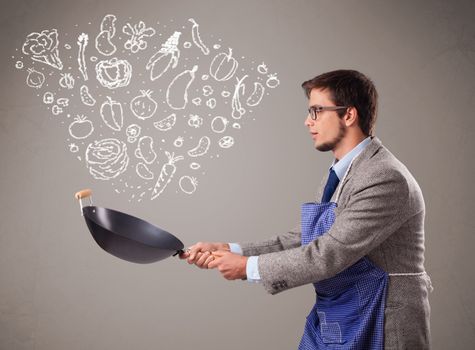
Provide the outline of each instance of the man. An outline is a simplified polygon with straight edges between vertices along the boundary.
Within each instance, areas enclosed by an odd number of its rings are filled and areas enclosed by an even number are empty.
[[[318,300],[308,317],[299,349],[429,349],[430,344],[428,292],[432,289],[430,280],[424,269],[424,226],[425,206],[421,191],[416,181],[405,166],[373,135],[377,108],[377,92],[370,79],[355,70],[337,70],[320,75],[301,84],[309,100],[309,113],[305,121],[317,150],[333,152],[334,160],[327,179],[323,180],[317,195],[317,202],[303,204],[301,224],[295,229],[262,242],[242,243],[197,243],[180,257],[202,268],[217,268],[226,279],[245,279],[260,283],[271,294],[313,282]]]

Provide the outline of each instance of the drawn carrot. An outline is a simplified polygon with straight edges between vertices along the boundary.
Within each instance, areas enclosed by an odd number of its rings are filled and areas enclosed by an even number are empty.
[[[159,196],[164,190],[171,181],[176,171],[175,163],[180,160],[184,159],[184,156],[174,156],[174,153],[170,153],[166,151],[165,152],[168,158],[168,162],[162,166],[160,174],[156,183],[153,190],[151,200],[152,200]]]

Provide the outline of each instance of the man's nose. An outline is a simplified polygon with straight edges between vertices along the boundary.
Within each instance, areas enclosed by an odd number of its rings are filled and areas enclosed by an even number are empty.
[[[314,121],[310,116],[310,114],[308,114],[304,122],[304,125],[308,127],[312,125],[313,125]]]

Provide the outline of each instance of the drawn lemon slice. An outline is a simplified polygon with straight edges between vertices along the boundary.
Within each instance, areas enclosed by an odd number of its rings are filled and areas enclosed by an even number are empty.
[[[167,117],[159,121],[153,123],[154,127],[161,131],[165,131],[169,130],[175,125],[176,121],[176,115],[174,112]]]

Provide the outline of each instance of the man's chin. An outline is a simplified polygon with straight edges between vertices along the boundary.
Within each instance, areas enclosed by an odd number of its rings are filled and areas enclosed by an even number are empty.
[[[334,145],[332,144],[327,143],[323,143],[321,144],[316,144],[315,147],[318,150],[322,152],[324,152],[331,151],[334,147]]]

